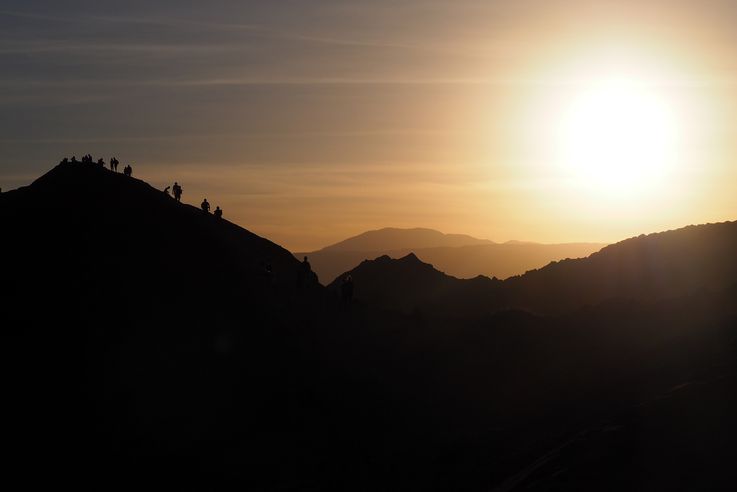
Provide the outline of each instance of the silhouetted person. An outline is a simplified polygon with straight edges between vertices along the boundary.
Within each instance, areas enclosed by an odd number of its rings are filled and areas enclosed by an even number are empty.
[[[172,188],[173,194],[176,201],[181,201],[182,189],[180,185],[176,182],[175,182]]]
[[[301,288],[304,284],[309,275],[312,273],[311,266],[308,260],[308,256],[305,256],[298,270],[297,275],[297,287]]]
[[[66,157],[64,157],[60,163],[61,164],[65,165],[69,163],[69,159]]]
[[[123,171],[124,175],[129,177],[132,176],[132,168],[130,165],[126,165]]]
[[[118,171],[118,167],[119,161],[117,158],[113,158],[113,163],[114,171],[116,172]]]
[[[105,164],[103,159],[101,158],[99,159],[98,160],[98,165],[101,165],[99,166],[104,167],[104,163]]]
[[[344,277],[341,286],[341,298],[344,303],[349,304],[352,302],[353,294],[354,287],[352,277],[351,275],[346,275],[348,276]]]
[[[71,159],[71,163],[74,164],[78,163],[77,158],[76,160],[76,156],[73,155]]]
[[[169,196],[170,196],[170,191],[169,193],[170,186],[166,186],[164,190],[163,190],[166,195]]]
[[[216,218],[221,219],[223,214],[222,210],[218,205],[213,213]]]
[[[201,208],[205,213],[209,213],[210,209],[210,205],[206,198],[205,198],[201,204]]]

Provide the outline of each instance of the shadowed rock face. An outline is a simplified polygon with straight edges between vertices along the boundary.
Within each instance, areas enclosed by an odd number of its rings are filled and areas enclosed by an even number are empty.
[[[357,303],[342,305],[332,291],[300,276],[300,264],[286,250],[237,226],[181,204],[140,181],[81,164],[58,167],[28,187],[0,194],[2,334],[0,349],[5,419],[6,477],[30,483],[69,481],[89,489],[156,484],[202,489],[321,490],[426,490],[561,489],[570,484],[585,490],[650,490],[672,488],[734,490],[735,474],[728,460],[735,437],[737,336],[737,293],[733,264],[735,223],[693,227],[624,241],[584,260],[564,261],[504,282],[481,277],[464,281],[445,275],[412,254],[397,260],[386,257],[363,263],[353,270]],[[559,314],[547,317],[504,308],[501,302]],[[272,275],[264,271],[263,261],[272,264]]]

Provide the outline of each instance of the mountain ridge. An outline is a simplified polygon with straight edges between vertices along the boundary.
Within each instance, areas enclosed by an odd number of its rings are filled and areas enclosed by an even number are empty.
[[[317,251],[294,253],[298,259],[308,256],[313,267],[323,283],[327,285],[340,274],[357,265],[364,260],[386,255],[396,258],[404,257],[409,253],[415,253],[421,258],[453,276],[461,278],[472,278],[478,275],[495,276],[499,278],[506,278],[534,268],[543,266],[552,260],[586,256],[600,249],[605,244],[595,243],[573,243],[547,244],[519,241],[508,241],[501,244],[464,235],[448,235],[429,229],[406,229],[386,228],[375,231],[371,231]],[[365,236],[390,231],[390,236],[382,235],[379,244],[375,241],[371,244],[362,241]],[[423,239],[413,239],[413,234],[418,230],[431,232],[431,240]],[[349,246],[333,247],[348,242]],[[402,236],[401,240],[396,240],[397,235]],[[367,249],[373,246],[379,249]],[[444,240],[445,244],[437,245]],[[451,243],[447,241],[452,236]]]
[[[482,276],[482,283],[474,285],[470,279],[458,279],[433,268],[435,274],[420,273],[430,267],[415,257],[409,262],[406,256],[392,263],[386,259],[380,262],[366,262],[340,275],[328,288],[335,289],[345,275],[351,274],[356,284],[356,297],[370,303],[395,307],[400,306],[405,312],[420,308],[434,311],[488,313],[507,308],[525,309],[543,313],[563,312],[602,302],[614,298],[653,300],[684,295],[700,289],[726,289],[737,279],[737,261],[724,261],[737,247],[737,222],[722,222],[710,224],[695,225],[630,238],[606,247],[585,258],[554,261],[544,267],[513,276],[501,281]]]
[[[29,482],[68,479],[86,490],[153,483],[207,490],[356,490],[380,490],[390,483],[400,490],[487,490],[522,481],[541,483],[524,471],[541,462],[549,483],[575,479],[585,490],[632,489],[600,479],[618,476],[649,488],[671,488],[673,466],[698,471],[678,484],[697,490],[708,475],[712,484],[732,484],[728,456],[735,431],[735,287],[715,295],[711,290],[734,282],[732,225],[676,231],[677,239],[657,235],[604,251],[587,260],[564,260],[516,279],[500,280],[480,276],[466,280],[449,277],[411,253],[398,260],[385,256],[360,263],[383,298],[367,298],[368,277],[356,272],[356,302],[348,303],[313,281],[299,282],[300,263],[279,245],[171,198],[140,181],[82,165],[58,169],[29,187],[0,194],[0,222],[3,228],[3,326],[0,353],[8,427],[2,438],[12,453],[5,461],[9,476]],[[682,392],[667,421],[631,418],[616,409],[641,409],[695,380],[713,389],[707,406],[699,394]],[[634,292],[639,300],[613,299],[596,304],[585,281],[604,272],[617,292]],[[583,430],[606,439],[596,446],[596,474],[586,473],[588,441],[579,439],[547,465],[544,459]],[[641,294],[661,285],[700,279],[704,289],[654,302]],[[548,317],[544,309],[518,310],[511,301],[533,301],[532,308],[557,293],[583,302],[552,302],[563,313]],[[633,458],[631,443],[646,437],[656,445],[665,429],[670,439],[657,448],[694,450],[686,454],[638,449]],[[614,418],[622,432],[605,423]],[[632,290],[632,279],[645,285]]]
[[[378,229],[366,231],[333,244],[324,247],[316,251],[373,251],[387,249],[420,248],[444,246],[455,246],[475,244],[497,244],[492,241],[485,239],[480,239],[464,234],[448,234],[433,229],[420,227],[414,228],[405,228],[385,227]]]

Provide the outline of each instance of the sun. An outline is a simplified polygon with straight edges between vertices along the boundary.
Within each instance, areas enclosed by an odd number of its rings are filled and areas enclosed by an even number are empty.
[[[586,186],[618,195],[625,195],[655,186],[667,172],[674,156],[676,133],[675,118],[667,101],[657,89],[644,81],[628,78],[609,77],[588,83],[579,89],[561,110],[557,124],[558,132],[559,162],[572,178]]]

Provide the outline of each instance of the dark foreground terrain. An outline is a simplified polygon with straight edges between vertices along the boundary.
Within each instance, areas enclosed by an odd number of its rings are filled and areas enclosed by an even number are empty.
[[[737,485],[734,444],[737,440],[737,223],[700,226],[627,240],[586,259],[561,262],[502,282],[481,278],[462,281],[444,277],[415,258],[363,264],[355,272],[355,301],[342,304],[335,291],[299,274],[300,264],[288,251],[235,225],[179,203],[142,182],[90,165],[58,166],[30,186],[0,194],[0,226],[2,230],[2,339],[4,480],[28,485],[69,483],[79,488],[145,487],[272,490],[734,490]]]

